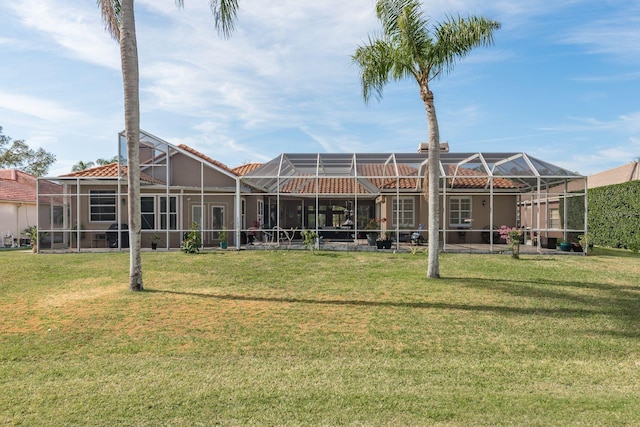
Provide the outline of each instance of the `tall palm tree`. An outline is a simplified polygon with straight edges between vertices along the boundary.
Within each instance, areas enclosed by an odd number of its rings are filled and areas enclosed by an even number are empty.
[[[143,291],[143,282],[140,249],[141,249],[141,217],[139,151],[140,119],[139,96],[139,78],[137,44],[135,28],[134,7],[134,0],[97,0],[107,31],[119,42],[120,48],[122,73],[123,77],[125,116],[125,134],[127,142],[128,182],[128,216],[130,243],[130,266],[129,289],[133,291]],[[230,36],[234,28],[234,23],[237,16],[238,0],[210,0],[215,26],[219,33],[226,37]],[[178,6],[183,7],[183,0],[176,0]]]
[[[493,45],[493,31],[501,28],[498,22],[482,17],[471,16],[467,18],[457,17],[448,17],[445,21],[433,24],[424,16],[419,0],[378,0],[376,4],[377,17],[382,25],[382,35],[369,37],[369,43],[358,47],[351,59],[359,66],[363,97],[367,103],[373,94],[380,101],[383,89],[390,79],[399,80],[414,78],[418,85],[420,96],[425,106],[428,125],[428,184],[423,190],[428,193],[428,203],[429,215],[428,221],[429,249],[427,277],[440,278],[438,254],[439,248],[439,183],[440,137],[434,101],[434,95],[429,86],[431,81],[451,71],[457,60],[466,56],[474,47]]]

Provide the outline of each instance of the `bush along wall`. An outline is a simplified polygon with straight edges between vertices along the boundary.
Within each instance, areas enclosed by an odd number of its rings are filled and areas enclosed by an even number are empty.
[[[589,242],[597,245],[610,247],[631,249],[636,253],[640,248],[640,181],[633,181],[627,183],[595,188],[588,190],[588,212]]]

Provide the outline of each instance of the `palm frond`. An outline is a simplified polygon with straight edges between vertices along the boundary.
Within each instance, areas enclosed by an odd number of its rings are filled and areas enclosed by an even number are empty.
[[[393,65],[392,60],[393,55],[390,46],[381,38],[375,38],[369,37],[369,43],[363,46],[359,46],[352,57],[352,61],[359,65],[363,97],[367,103],[373,94],[379,101],[382,96],[382,90],[388,81],[390,71]]]
[[[120,41],[120,13],[121,9],[120,0],[97,0],[97,4],[101,11],[101,14],[105,25],[105,29],[110,33],[115,40]]]
[[[228,38],[233,32],[235,28],[235,22],[237,17],[238,5],[238,0],[210,0],[210,6],[214,16],[215,26],[221,36]]]
[[[494,39],[493,35],[494,31],[500,28],[500,23],[483,17],[471,16],[464,18],[460,16],[454,17],[450,16],[445,21],[438,23],[435,29],[436,42],[434,46],[435,61],[440,62],[445,71],[449,72],[455,64],[456,60],[463,58],[473,50],[473,48],[480,46],[489,46],[494,43]]]

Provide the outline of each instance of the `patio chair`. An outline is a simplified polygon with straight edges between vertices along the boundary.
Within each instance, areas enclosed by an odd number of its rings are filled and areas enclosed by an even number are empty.
[[[412,233],[411,236],[411,244],[418,245],[425,243],[425,241],[423,237],[422,236],[422,231],[424,227],[424,224],[419,224],[419,226],[418,230]]]

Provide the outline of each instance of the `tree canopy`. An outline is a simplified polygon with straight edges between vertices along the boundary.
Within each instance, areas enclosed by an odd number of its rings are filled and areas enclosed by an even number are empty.
[[[12,138],[1,133],[3,129],[0,125],[0,168],[13,168],[18,169],[36,176],[43,176],[48,172],[49,168],[56,160],[56,156],[42,148],[35,150],[29,147],[27,143],[23,140],[12,140]]]
[[[91,161],[86,162],[81,160],[74,164],[71,171],[74,172],[85,170],[91,168],[95,166],[102,166],[110,164],[118,161],[118,156],[114,156],[114,157],[106,159],[102,158],[98,158],[95,162]]]

